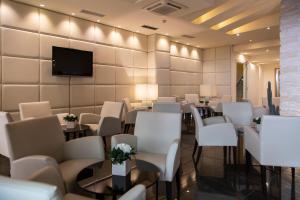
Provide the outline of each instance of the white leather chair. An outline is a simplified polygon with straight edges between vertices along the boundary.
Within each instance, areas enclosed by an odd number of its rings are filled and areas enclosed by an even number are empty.
[[[243,127],[251,124],[253,116],[253,111],[251,103],[247,102],[233,102],[229,103],[222,103],[223,115],[224,116],[226,117],[228,121],[230,120],[233,124],[237,130],[243,132]]]
[[[115,102],[105,101],[102,107],[100,115],[91,113],[82,113],[80,114],[79,123],[82,124],[88,125],[92,131],[94,135],[98,135],[102,136],[106,147],[106,136],[109,136],[121,133],[122,131],[122,117],[123,103],[121,102]]]
[[[9,153],[9,157],[11,161],[11,176],[14,178],[26,179],[32,173],[46,166],[52,166],[58,168],[62,175],[66,188],[68,192],[73,191],[77,174],[84,168],[90,165],[105,159],[102,137],[96,136],[92,136],[80,138],[65,142],[64,134],[56,116],[49,116],[51,117],[38,118],[10,123],[6,124]]]
[[[234,126],[230,123],[225,121],[226,120],[222,117],[215,117],[206,119],[206,121],[203,121],[197,109],[195,106],[191,106],[191,110],[195,121],[195,147],[198,146],[198,152],[195,164],[195,168],[196,167],[199,161],[202,151],[202,147],[209,146],[236,147],[237,147],[237,140],[238,140]],[[194,148],[193,157],[197,149]],[[234,157],[235,159],[235,154]]]
[[[13,121],[9,113],[5,112],[0,112],[0,154],[6,157],[9,157],[9,151],[7,141],[6,124],[11,122]]]
[[[136,159],[143,160],[151,163],[158,167],[160,171],[160,181],[166,181],[167,199],[172,199],[172,186],[171,184],[175,175],[177,180],[177,189],[179,195],[180,187],[180,177],[179,173],[180,157],[181,124],[181,114],[177,113],[148,112],[138,112],[137,117],[135,128],[134,135],[124,134],[112,136],[111,142],[112,144],[112,149],[116,145],[120,143],[126,143],[131,145],[137,150]]]
[[[197,105],[199,104],[199,94],[185,94],[185,100],[187,103],[191,103]]]
[[[157,103],[153,103],[153,112],[166,112],[177,113],[181,113],[181,105],[180,103],[176,103],[162,102],[155,102]]]
[[[222,103],[228,103],[232,102],[232,97],[229,95],[223,95],[219,101],[217,102],[216,103],[216,104],[213,108],[215,112],[220,113],[222,113],[223,112]]]
[[[19,104],[20,118],[22,120],[27,120],[25,119],[44,117],[51,116],[53,115],[49,101],[45,101],[41,102],[37,102],[21,103]],[[58,113],[60,114],[56,114],[61,124],[64,124],[64,116],[68,115],[70,113]]]
[[[120,200],[146,200],[146,190],[145,186],[140,184],[141,185],[137,185],[124,194],[123,196],[118,199]]]
[[[176,101],[176,97],[158,97],[156,102],[160,102],[175,103]]]

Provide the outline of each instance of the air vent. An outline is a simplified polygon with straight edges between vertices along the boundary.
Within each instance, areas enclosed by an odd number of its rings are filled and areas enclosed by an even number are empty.
[[[164,15],[168,15],[172,13],[187,7],[183,5],[178,3],[171,0],[159,0],[143,8],[146,10],[153,12],[157,14]]]
[[[183,35],[181,36],[187,38],[192,39],[196,37],[189,35],[188,35]]]
[[[99,17],[103,17],[106,15],[99,13],[95,12],[83,9],[82,11],[81,9],[81,13],[82,13],[95,16]]]
[[[141,26],[141,27],[152,30],[157,30],[158,28],[152,26],[146,25],[145,25]]]

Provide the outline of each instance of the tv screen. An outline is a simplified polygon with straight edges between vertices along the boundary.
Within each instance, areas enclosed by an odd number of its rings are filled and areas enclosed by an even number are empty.
[[[85,76],[92,76],[93,74],[93,52],[67,48],[57,47],[53,46],[52,49],[52,75],[64,75]]]

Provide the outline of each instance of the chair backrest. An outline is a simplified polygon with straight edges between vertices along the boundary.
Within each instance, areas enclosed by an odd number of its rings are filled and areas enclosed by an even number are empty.
[[[0,112],[0,154],[4,156],[9,157],[9,153],[7,141],[6,124],[11,122],[13,121],[9,113],[5,112]]]
[[[118,199],[121,200],[146,200],[146,189],[144,185],[140,184],[135,186],[127,192],[122,196]]]
[[[199,131],[204,125],[202,119],[198,110],[194,105],[191,105],[190,107],[192,114],[193,117],[195,121],[195,137],[198,138]]]
[[[187,103],[190,103],[199,104],[199,95],[197,94],[185,94],[185,99]]]
[[[105,101],[102,107],[101,114],[99,115],[103,118],[104,117],[113,117],[121,119],[123,107],[123,103],[121,102],[115,102]]]
[[[42,102],[38,102],[20,103],[19,106],[20,116],[21,120],[27,119],[30,118],[35,118],[51,116],[52,114],[52,113],[49,101],[44,101]]]
[[[64,147],[65,140],[63,131],[61,126],[56,116],[49,116],[51,117],[38,118],[15,122],[10,123],[6,124],[9,152],[11,160],[15,160],[26,156],[35,155],[44,155],[52,157],[59,162],[63,161]]]
[[[176,97],[158,97],[157,100],[157,102],[162,102],[175,103],[176,101]]]
[[[244,126],[249,125],[251,124],[252,120],[253,113],[252,106],[249,102],[233,102],[229,103],[222,103],[222,105],[223,115],[229,117],[229,118],[232,122],[236,128],[240,128]]]
[[[261,164],[266,165],[278,166],[287,167],[300,167],[300,159],[298,159],[300,152],[300,144],[299,146],[300,136],[299,132],[300,128],[300,117],[293,117],[275,116],[267,115],[262,117],[262,122],[261,129],[259,134],[260,138],[261,158]]]
[[[15,200],[36,200],[61,200],[63,199],[59,192],[57,187],[56,186],[40,183],[30,181],[18,180],[17,180],[2,176],[0,176],[0,199]]]
[[[124,105],[124,109],[125,113],[130,112],[132,109],[131,102],[130,104],[130,99],[128,98],[124,98],[122,101]]]
[[[179,103],[175,103],[159,102],[155,102],[157,103],[153,103],[153,112],[164,112],[177,113],[181,113],[181,104]]]
[[[174,140],[181,139],[181,114],[177,113],[148,112],[143,112],[138,112],[135,126],[134,135],[137,136],[137,150],[144,152],[166,154],[170,146],[174,141]]]

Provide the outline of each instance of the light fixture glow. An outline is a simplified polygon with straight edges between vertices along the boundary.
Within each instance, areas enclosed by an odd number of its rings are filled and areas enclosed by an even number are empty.
[[[187,190],[185,191],[188,193],[191,191]]]
[[[98,22],[100,22],[99,18],[97,21]]]
[[[241,35],[238,33],[235,35],[238,37]]]
[[[266,49],[267,54],[269,51],[269,49]]]
[[[75,13],[71,13],[72,16],[75,16]]]
[[[272,28],[268,27],[265,29],[269,30]]]
[[[45,7],[45,5],[44,4],[40,4],[40,7]]]
[[[250,42],[252,42],[251,38],[249,41]]]

